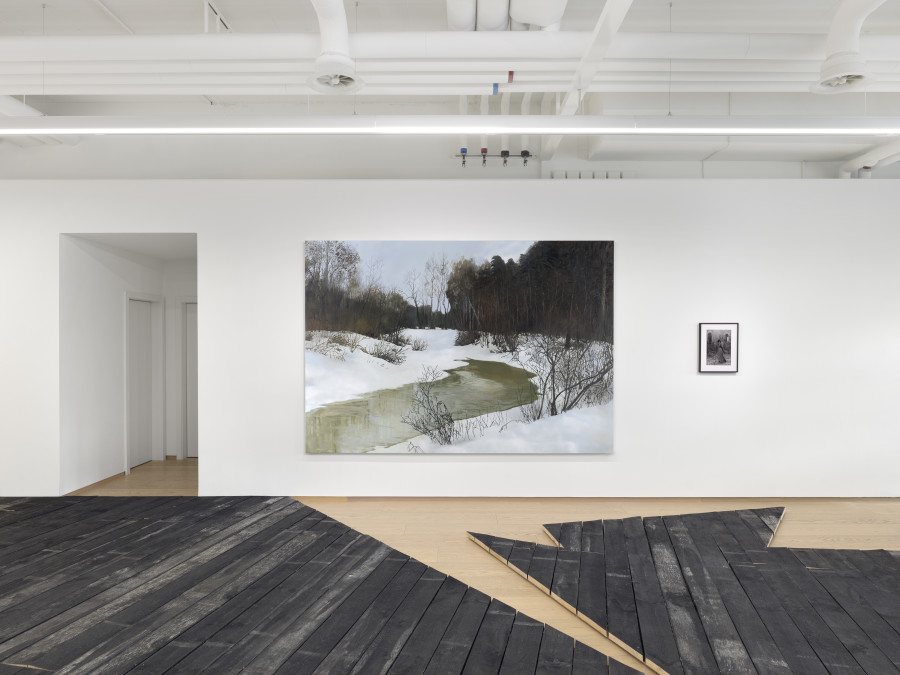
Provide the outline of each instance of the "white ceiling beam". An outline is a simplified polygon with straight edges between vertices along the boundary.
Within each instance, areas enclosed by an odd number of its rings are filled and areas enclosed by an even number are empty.
[[[184,35],[53,36],[0,36],[0,61],[14,62],[95,61],[278,60],[315,59],[319,53],[319,34],[259,34],[212,33]],[[356,33],[350,34],[350,50],[355,59],[482,60],[516,58],[558,60],[582,59],[594,46],[594,34],[586,32],[560,32],[516,31],[482,33],[445,31],[441,32]],[[791,60],[812,60],[820,63],[825,53],[825,36],[807,34],[618,33],[614,42],[606,43],[603,31],[598,33],[597,49],[606,49],[606,59]],[[861,45],[869,61],[900,61],[900,42],[895,34],[866,34],[861,37]]]
[[[588,47],[584,52],[572,79],[571,86],[562,99],[559,115],[574,115],[578,108],[585,92],[589,90],[595,74],[599,70],[600,64],[606,57],[630,7],[634,0],[607,0],[595,27]],[[547,160],[552,160],[561,142],[561,137],[550,137],[545,139],[542,151],[542,157]]]
[[[23,101],[12,96],[0,95],[0,116],[15,118],[36,118],[44,116],[42,112],[29,105]],[[22,142],[16,143],[23,146],[40,144],[47,145],[55,145],[64,144],[73,145],[80,140],[76,137],[57,138],[53,136],[41,134],[28,137],[19,137]]]
[[[128,25],[101,0],[93,0],[94,4],[99,8],[128,34],[134,34],[133,29]]]

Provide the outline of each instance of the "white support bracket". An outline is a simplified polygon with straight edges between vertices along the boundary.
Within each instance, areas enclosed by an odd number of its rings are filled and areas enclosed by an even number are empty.
[[[559,115],[573,116],[581,104],[583,93],[589,90],[590,85],[602,62],[609,52],[613,42],[634,0],[607,0],[592,33],[591,39],[587,48],[582,55],[573,77],[569,90],[564,96],[558,110]],[[546,160],[552,160],[562,140],[562,136],[550,136],[544,140],[541,156]]]

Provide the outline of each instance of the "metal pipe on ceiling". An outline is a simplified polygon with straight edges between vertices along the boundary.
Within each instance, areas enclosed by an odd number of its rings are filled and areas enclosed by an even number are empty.
[[[890,164],[900,161],[900,141],[893,141],[882,145],[875,147],[864,153],[845,162],[840,168],[840,175],[844,178],[849,178],[853,171],[858,171],[864,169],[881,168]]]

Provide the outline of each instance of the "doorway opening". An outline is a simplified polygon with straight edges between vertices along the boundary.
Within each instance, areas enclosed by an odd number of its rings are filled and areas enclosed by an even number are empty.
[[[198,431],[197,242],[196,234],[140,233],[102,234],[80,233],[60,235],[60,374],[61,494],[84,490],[88,486],[107,485],[107,494],[196,494],[199,448],[202,442]],[[124,480],[137,482],[132,493],[117,483],[114,489],[108,482]]]

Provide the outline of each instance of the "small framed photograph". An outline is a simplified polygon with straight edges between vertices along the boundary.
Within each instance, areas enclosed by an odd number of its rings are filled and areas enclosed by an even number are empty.
[[[738,354],[739,346],[738,323],[699,323],[699,373],[738,373]]]

